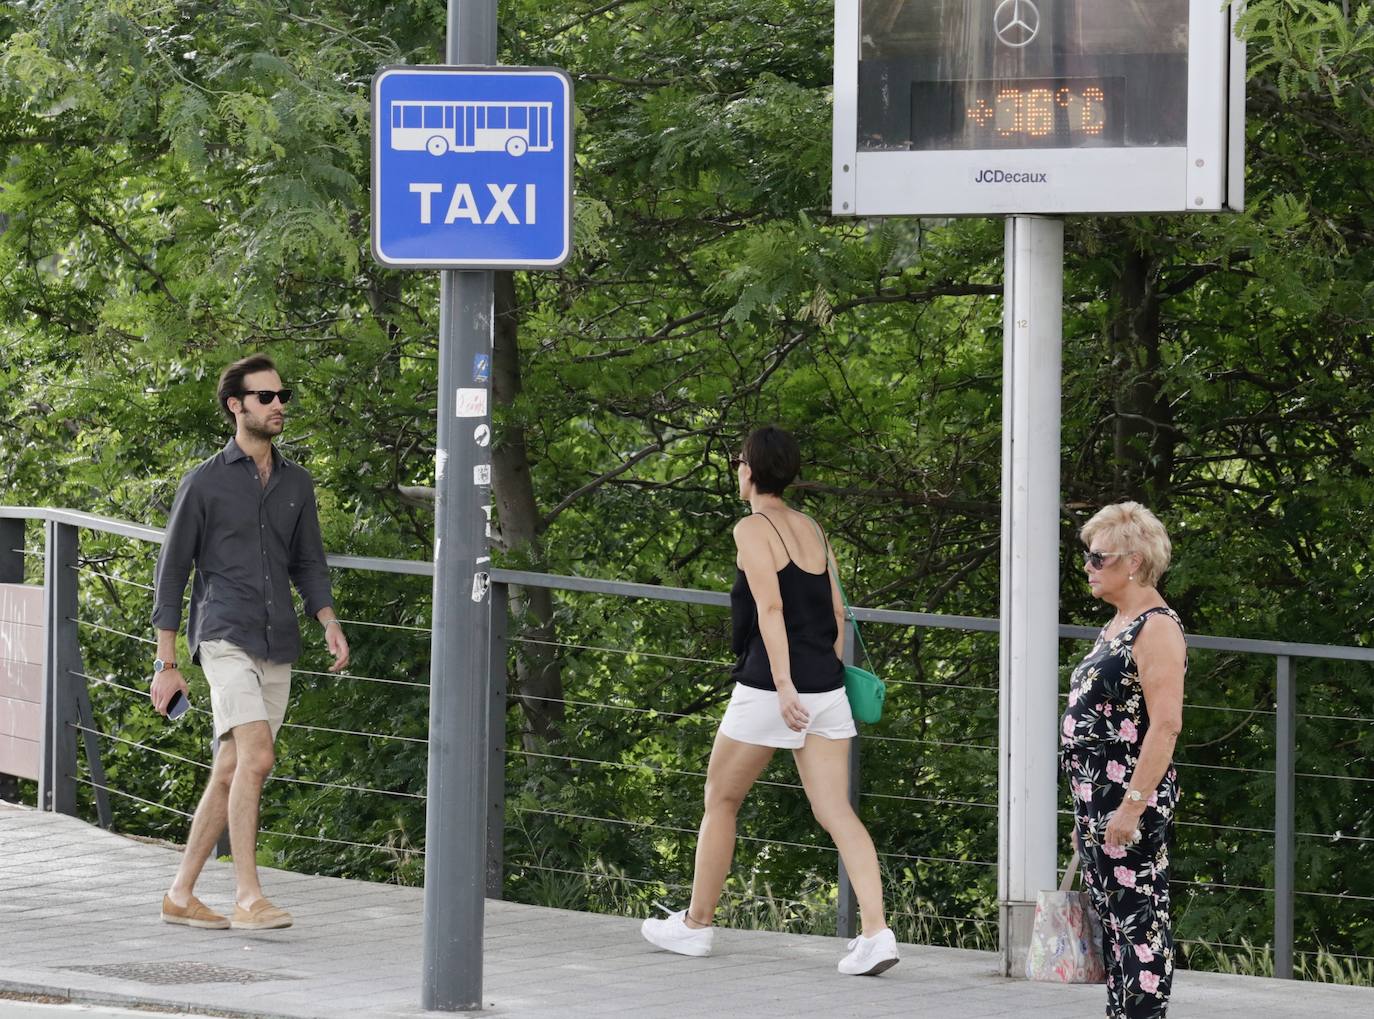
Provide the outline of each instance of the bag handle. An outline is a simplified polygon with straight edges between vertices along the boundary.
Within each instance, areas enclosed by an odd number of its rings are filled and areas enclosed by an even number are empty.
[[[871,658],[862,640],[859,625],[850,608],[842,584],[839,579],[837,567],[830,552],[830,547],[819,524],[812,518],[808,517],[817,531],[825,553],[828,571],[841,595],[845,611],[845,617],[853,629],[858,646],[869,666],[869,671],[873,671]]]
[[[1073,854],[1066,870],[1065,875],[1059,889],[1061,893],[1071,891],[1076,872],[1080,862],[1080,854],[1076,849]]]

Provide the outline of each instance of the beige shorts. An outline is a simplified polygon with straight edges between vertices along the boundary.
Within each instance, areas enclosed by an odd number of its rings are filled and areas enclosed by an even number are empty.
[[[736,684],[720,727],[720,732],[737,741],[756,745],[794,749],[802,747],[808,735],[817,735],[834,740],[854,737],[857,733],[846,692],[843,688],[823,693],[802,693],[798,696],[810,715],[807,728],[799,732],[789,728],[780,714],[777,692]]]
[[[215,739],[221,738],[237,726],[256,721],[268,721],[274,740],[283,722],[289,700],[291,668],[289,663],[275,663],[253,657],[225,639],[202,640],[198,648],[199,660],[210,687]]]

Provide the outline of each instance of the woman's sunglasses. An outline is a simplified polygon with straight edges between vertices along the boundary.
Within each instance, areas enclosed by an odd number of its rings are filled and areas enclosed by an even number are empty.
[[[1094,570],[1101,571],[1104,567],[1108,558],[1130,554],[1127,552],[1104,552],[1098,551],[1086,550],[1082,553],[1085,563]]]
[[[244,391],[243,396],[254,395],[262,406],[268,406],[275,400],[279,399],[282,405],[289,403],[293,395],[293,389],[283,389],[278,391],[264,390]]]

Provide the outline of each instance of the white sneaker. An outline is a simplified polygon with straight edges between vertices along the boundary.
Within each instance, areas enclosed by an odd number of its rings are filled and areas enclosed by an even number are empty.
[[[672,912],[664,918],[649,918],[644,920],[641,927],[641,933],[646,940],[659,948],[682,955],[698,957],[708,956],[711,952],[714,928],[709,927],[696,929],[688,927],[685,922],[686,909]]]
[[[871,938],[859,936],[848,942],[849,953],[838,964],[839,973],[849,975],[879,975],[899,962],[899,958],[895,936],[889,927]]]

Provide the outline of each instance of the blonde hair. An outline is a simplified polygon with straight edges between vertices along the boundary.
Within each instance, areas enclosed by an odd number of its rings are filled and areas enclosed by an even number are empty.
[[[1149,509],[1133,500],[1106,506],[1097,512],[1082,528],[1079,535],[1085,546],[1090,546],[1095,537],[1102,535],[1110,539],[1111,547],[1109,551],[1138,553],[1142,559],[1141,565],[1135,572],[1136,579],[1144,586],[1155,586],[1170,564],[1172,549],[1171,542],[1163,525]]]

